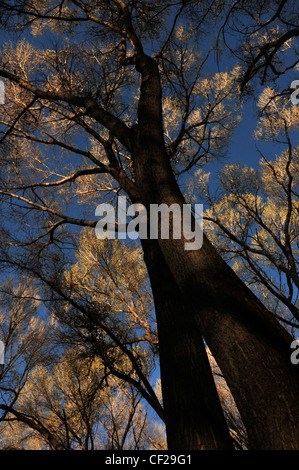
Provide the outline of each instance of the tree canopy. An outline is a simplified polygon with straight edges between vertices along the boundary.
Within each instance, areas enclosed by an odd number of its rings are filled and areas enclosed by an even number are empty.
[[[5,103],[0,106],[0,158],[1,238],[0,260],[3,271],[1,331],[6,349],[6,362],[0,379],[3,447],[72,449],[175,449],[298,448],[299,375],[290,362],[290,345],[298,331],[298,106],[291,101],[291,84],[298,74],[298,11],[295,0],[246,1],[190,0],[166,1],[80,0],[0,1],[0,24],[7,37],[0,54],[0,77],[5,86]],[[97,240],[95,208],[102,203],[116,204],[123,194],[133,203],[183,205],[188,201],[205,204],[203,248],[189,252],[183,249],[183,240]],[[258,144],[259,168],[237,155],[230,163],[230,146],[244,115],[252,105]],[[216,184],[208,179],[214,162],[224,162]]]

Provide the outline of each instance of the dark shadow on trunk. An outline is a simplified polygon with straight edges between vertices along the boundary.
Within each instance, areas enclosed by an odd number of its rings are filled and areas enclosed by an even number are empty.
[[[187,311],[175,282],[163,257],[156,241],[148,240],[143,240],[142,245],[154,296],[158,330],[162,390],[168,447],[171,450],[233,450],[232,443],[219,400],[203,340],[195,321],[193,313]]]

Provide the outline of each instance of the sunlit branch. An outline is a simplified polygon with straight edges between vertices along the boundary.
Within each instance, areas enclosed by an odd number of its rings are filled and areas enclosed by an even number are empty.
[[[19,114],[9,126],[9,128],[8,129],[0,140],[0,144],[5,140],[14,129],[16,125],[18,122],[22,117],[30,108],[34,103],[35,101],[35,97]]]
[[[51,214],[61,219],[67,223],[70,224],[81,226],[95,227],[96,221],[81,219],[74,218],[61,213],[49,207],[38,204],[22,196],[6,191],[0,190],[0,194],[5,195],[17,200],[23,202],[33,209],[34,209]]]
[[[296,27],[291,30],[286,32],[278,38],[260,47],[259,51],[250,64],[247,69],[244,75],[241,85],[241,90],[243,90],[247,84],[258,71],[264,68],[264,78],[268,67],[271,67],[275,75],[280,75],[280,72],[276,71],[272,62],[273,58],[282,46],[289,40],[299,35],[299,27]],[[264,57],[265,60],[258,64],[258,62]]]
[[[133,385],[149,403],[157,413],[162,420],[164,419],[164,414],[163,409],[157,397],[148,380],[141,369],[133,352],[123,344],[123,343],[113,331],[103,323],[101,322],[98,316],[97,324],[111,339],[116,346],[127,356],[133,366],[136,373],[140,380],[140,383],[130,375],[116,369],[110,361],[106,365],[116,377],[118,377]],[[90,313],[87,308],[80,304],[74,299],[66,294],[57,284],[49,279],[44,277],[41,272],[34,271],[34,269],[16,262],[20,269],[24,269],[34,274],[44,283],[56,292],[61,298],[63,300],[71,305],[81,312],[89,319]],[[4,262],[10,263],[9,259]]]
[[[0,72],[0,76],[8,79],[20,85],[24,89],[32,93],[38,99],[46,100],[55,102],[60,101],[79,107],[83,107],[87,115],[91,117],[101,124],[113,133],[118,140],[129,150],[131,149],[131,132],[125,123],[98,105],[92,98],[88,97],[75,96],[75,95],[69,93],[51,92],[53,91],[42,90],[15,74],[2,69]]]

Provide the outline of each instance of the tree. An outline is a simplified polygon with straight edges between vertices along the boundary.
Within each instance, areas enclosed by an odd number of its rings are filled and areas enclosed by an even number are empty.
[[[3,245],[8,242],[11,249],[3,255],[3,260],[25,269],[33,265],[36,273],[48,262],[47,255],[54,251],[65,224],[95,227],[95,220],[66,214],[67,204],[79,195],[87,196],[92,192],[118,194],[120,190],[125,191],[133,202],[141,202],[148,210],[151,204],[184,205],[179,176],[196,167],[198,162],[219,154],[236,124],[236,107],[232,97],[237,96],[237,85],[241,70],[236,68],[229,74],[218,74],[216,80],[205,78],[201,81],[199,74],[206,61],[204,55],[200,62],[193,44],[187,42],[182,11],[194,3],[128,2],[118,0],[97,3],[73,1],[67,5],[46,2],[37,7],[29,1],[23,2],[2,3],[2,10],[12,21],[17,14],[20,27],[28,26],[40,34],[46,25],[55,36],[62,32],[65,37],[71,38],[75,30],[84,36],[85,46],[73,40],[46,50],[24,42],[3,52],[0,76],[8,81],[8,104],[2,111],[3,139],[6,144],[3,165],[1,194],[8,210],[10,205],[21,213],[34,214],[34,223],[29,222],[30,231],[21,226],[18,236],[13,236],[16,245],[27,243],[27,248],[17,251],[12,245],[8,226],[3,234]],[[298,373],[289,361],[289,349],[292,338],[221,257],[205,235],[201,250],[185,251],[185,239],[147,240],[143,245],[145,259],[151,281],[157,315],[163,388],[171,406],[165,405],[169,448],[232,448],[201,337],[207,342],[228,384],[247,430],[250,448],[298,449]],[[180,328],[184,327],[183,344],[192,360],[184,362],[189,385],[196,376],[201,399],[191,397],[181,385],[179,402],[176,391],[171,397],[173,378],[166,372],[168,363],[166,331],[173,307],[175,320],[170,341],[178,337]],[[182,104],[180,124],[167,131],[168,145],[164,133],[162,87],[169,97],[168,103],[177,111],[179,100]],[[73,154],[81,158],[80,163],[74,162],[75,169],[67,170],[67,161]],[[183,356],[180,350],[173,360],[172,367],[178,361],[178,371],[182,369]],[[46,155],[46,147],[61,149],[56,162],[53,154]],[[176,428],[172,420],[175,405],[179,424]],[[258,54],[254,66],[267,54]],[[65,190],[71,181],[78,188]],[[34,243],[34,257],[28,247]],[[255,380],[248,380],[253,370]],[[84,137],[93,140],[93,147]],[[151,53],[144,52],[151,45]],[[60,256],[58,247],[55,256]]]
[[[61,276],[55,276],[55,283],[51,284],[49,296],[54,314],[62,324],[62,341],[74,347],[88,357],[96,356],[100,358],[107,373],[135,387],[162,420],[164,419],[163,409],[150,383],[150,377],[155,366],[157,351],[157,342],[156,323],[153,317],[153,306],[144,265],[142,261],[140,249],[111,241],[98,241],[90,231],[84,231],[78,243],[77,260],[68,271],[61,269]],[[57,292],[53,298],[53,291]]]
[[[5,343],[5,363],[1,370],[0,383],[0,397],[1,423],[8,423],[8,430],[10,424],[17,421],[37,432],[55,448],[60,448],[55,436],[50,434],[45,426],[36,419],[18,408],[18,403],[23,392],[27,385],[29,376],[38,366],[45,367],[55,363],[55,347],[53,343],[53,318],[45,321],[40,318],[39,311],[40,300],[36,289],[32,285],[29,278],[22,277],[18,283],[12,278],[6,280],[1,286],[1,335]],[[15,436],[10,436],[7,440],[5,435],[2,443],[4,448],[20,448],[20,442],[16,442]]]
[[[209,2],[209,9],[221,23],[218,35],[218,46],[221,52],[226,47],[240,62],[244,71],[240,83],[242,91],[253,93],[254,86],[259,82],[264,86],[270,81],[276,82],[280,80],[286,73],[298,64],[298,53],[296,39],[299,33],[296,3],[288,0],[259,2],[255,1],[237,1],[232,4],[228,2]]]
[[[53,319],[49,326],[52,331],[46,330],[47,343],[42,335],[44,356],[41,356],[40,342],[36,344],[30,361],[31,367],[25,374],[26,366],[11,367],[12,360],[7,360],[5,375],[15,373],[22,377],[22,387],[9,388],[14,394],[13,405],[8,406],[7,401],[0,406],[5,412],[2,418],[1,436],[2,448],[43,449],[139,449],[144,448],[165,449],[163,432],[148,417],[140,398],[145,399],[157,413],[161,414],[154,401],[149,399],[146,390],[150,388],[147,380],[155,354],[147,344],[156,346],[156,337],[150,333],[155,323],[150,314],[152,301],[145,284],[145,272],[140,250],[122,243],[104,241],[100,243],[93,237],[91,232],[85,230],[78,242],[77,261],[66,271],[61,270],[63,281],[56,279],[57,290],[64,289],[65,297],[53,298],[53,292],[48,297],[45,288],[37,295],[38,284],[34,283],[34,293],[10,294],[7,288],[3,291],[10,301],[10,310],[13,317],[12,322],[16,324],[14,303],[25,305],[29,297],[39,304],[44,303]],[[240,426],[228,391],[213,364],[213,374],[217,376],[217,386],[235,442],[239,441],[237,430]],[[19,330],[23,329],[28,338],[32,332],[24,314],[19,326],[12,336],[16,347],[21,341]],[[102,327],[99,321],[100,305],[107,308],[101,317]],[[79,306],[77,312],[72,304],[74,298]],[[178,375],[172,384],[178,388]],[[161,403],[161,393],[154,391]],[[140,334],[143,327],[148,334]],[[143,311],[143,318],[137,313]]]
[[[138,450],[154,446],[156,441],[158,446],[162,437],[149,421],[146,411],[140,402],[140,395],[131,387],[116,379],[105,379],[105,368],[100,364],[98,359],[88,359],[78,358],[77,352],[69,350],[51,371],[44,367],[39,367],[33,370],[18,400],[18,410],[16,414],[8,414],[5,421],[6,426],[1,433],[6,449],[13,439],[9,431],[13,429],[14,435],[18,434],[17,443],[25,449],[35,448],[62,450],[102,450],[106,449],[119,450]],[[28,418],[28,423],[18,418],[18,414]],[[40,424],[34,427],[30,422]],[[16,421],[11,421],[13,415]],[[41,430],[47,430],[47,434]]]
[[[2,423],[1,434],[2,449],[13,448],[33,449],[76,450],[110,449],[115,450],[136,450],[159,447],[163,441],[163,433],[151,423],[144,408],[140,402],[140,395],[136,390],[117,379],[105,379],[105,368],[100,364],[98,359],[80,359],[77,352],[69,350],[54,367],[49,369],[43,366],[35,368],[30,374],[14,408],[7,410],[6,416]]]
[[[293,132],[298,124],[297,106],[289,107],[287,98],[275,94],[272,89],[265,89],[261,96],[258,104],[262,111],[256,134],[256,138],[276,143],[282,150],[279,156],[270,161],[259,149],[261,157],[258,169],[237,165],[227,165],[221,171],[219,177],[221,186],[215,199],[206,187],[201,188],[211,208],[206,212],[207,227],[210,237],[227,259],[231,261],[234,269],[257,294],[279,320],[293,329],[295,333],[298,326],[298,265],[297,258],[298,236],[298,148],[294,143]],[[208,178],[201,175],[202,182]]]
[[[214,358],[208,348],[207,352],[208,354],[209,361],[211,365],[213,376],[215,380],[217,390],[225,416],[226,420],[228,424],[235,448],[240,450],[244,450],[248,449],[248,438],[247,433],[233,398],[225,380]]]
[[[61,270],[69,300],[53,298],[53,292],[48,296],[45,288],[41,289],[33,278],[21,278],[17,287],[11,279],[1,286],[1,337],[5,338],[5,365],[1,373],[1,448],[46,449],[134,449],[163,447],[163,433],[148,415],[141,398],[152,395],[148,401],[156,412],[161,414],[162,406],[158,407],[159,400],[148,383],[153,353],[147,343],[156,345],[155,335],[151,336],[149,323],[151,299],[146,294],[144,283],[144,268],[140,259],[140,251],[129,247],[111,246],[104,242],[100,246],[90,237],[90,233],[84,233],[81,242],[92,241],[89,246],[82,245],[78,255],[79,262],[73,265],[72,272]],[[73,298],[85,305],[84,311],[71,312]],[[110,309],[100,320],[100,302]],[[41,304],[44,318],[45,310],[49,310],[49,319],[47,323],[40,318]],[[139,326],[136,320],[136,312],[142,312],[143,318]],[[98,315],[92,324],[92,306]],[[80,267],[88,272],[78,279]],[[120,287],[116,293],[111,287],[114,282]],[[87,267],[82,261],[82,257],[85,261],[88,254],[90,259]],[[142,325],[147,332],[147,336],[140,333]],[[131,284],[131,288],[124,288],[125,280]],[[131,264],[130,271],[120,268]],[[149,308],[149,312],[142,311],[142,305]],[[103,262],[95,267],[101,256]],[[90,317],[82,317],[88,310]],[[113,334],[109,337],[109,327]],[[98,268],[102,265],[102,274]],[[101,283],[102,291],[98,290]]]

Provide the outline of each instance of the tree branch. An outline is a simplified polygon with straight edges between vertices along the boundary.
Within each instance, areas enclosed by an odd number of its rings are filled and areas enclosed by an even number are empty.
[[[84,108],[87,115],[91,117],[106,128],[113,133],[114,136],[124,145],[127,150],[131,151],[131,132],[125,123],[101,107],[90,97],[83,97],[74,95],[66,92],[66,93],[44,90],[39,88],[15,74],[11,72],[1,69],[0,72],[0,77],[6,78],[15,83],[25,90],[31,93],[35,96],[35,99],[40,99],[55,102],[62,101],[74,106]]]

